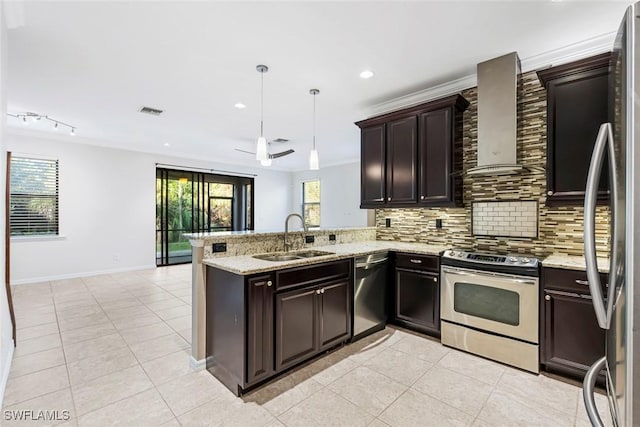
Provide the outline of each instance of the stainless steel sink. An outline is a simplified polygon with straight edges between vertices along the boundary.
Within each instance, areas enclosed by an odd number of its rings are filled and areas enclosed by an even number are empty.
[[[302,257],[291,254],[283,254],[273,253],[271,254],[265,254],[253,255],[254,258],[269,261],[289,261],[293,260],[302,259]]]
[[[328,255],[332,255],[335,253],[331,252],[315,250],[304,250],[306,251],[295,252],[295,256],[296,255],[303,258],[308,258],[321,256]]]
[[[313,250],[305,250],[303,251],[294,252],[286,253],[269,253],[263,254],[253,255],[253,258],[269,261],[279,262],[295,260],[315,257],[335,254],[332,252]]]

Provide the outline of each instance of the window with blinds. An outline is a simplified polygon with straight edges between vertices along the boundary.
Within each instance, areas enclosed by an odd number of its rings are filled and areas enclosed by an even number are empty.
[[[58,235],[59,231],[58,170],[58,160],[40,159],[15,156],[11,156],[10,167],[10,236]]]

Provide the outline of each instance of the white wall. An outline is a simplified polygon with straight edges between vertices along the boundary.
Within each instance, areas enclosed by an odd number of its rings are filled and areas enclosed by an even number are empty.
[[[308,170],[293,173],[291,190],[292,196],[291,212],[301,213],[302,195],[302,182],[311,180],[320,179],[321,184],[321,227],[345,226],[367,226],[367,210],[359,209],[360,197],[360,162],[331,166],[314,171]]]
[[[291,173],[218,164],[210,162],[114,149],[60,140],[33,134],[10,133],[7,148],[15,154],[45,156],[59,159],[59,196],[60,234],[64,237],[52,240],[11,240],[11,283],[17,284],[115,271],[154,267],[155,263],[155,174],[156,162],[195,167],[202,167],[258,174],[255,178],[255,229],[281,229],[291,201],[290,187]]]
[[[8,301],[5,286],[5,247],[4,242],[0,244],[0,279],[2,283],[0,287],[0,407],[2,407],[3,398],[12,358],[14,348],[12,334],[12,325],[8,305]],[[7,70],[7,30],[5,18],[5,5],[3,1],[0,1],[0,189],[5,190],[6,160],[6,90],[7,86],[6,82]],[[6,206],[3,201],[0,205],[0,234],[4,237],[6,228],[5,213]]]

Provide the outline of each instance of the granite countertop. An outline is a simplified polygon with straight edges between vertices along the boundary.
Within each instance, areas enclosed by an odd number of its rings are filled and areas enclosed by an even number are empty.
[[[237,274],[246,275],[294,267],[314,264],[348,258],[383,251],[395,251],[419,254],[437,255],[449,248],[445,246],[416,243],[385,241],[364,241],[359,242],[310,247],[305,249],[331,252],[333,254],[309,258],[278,262],[256,259],[251,255],[211,258],[203,259],[204,264]]]
[[[283,234],[284,230],[246,230],[242,231],[231,231],[213,232],[191,233],[184,233],[183,236],[190,240],[199,240],[211,238],[242,238],[248,236],[263,236]],[[377,227],[314,227],[308,229],[308,233],[321,232],[367,230],[375,230]],[[299,233],[306,233],[302,228],[288,231],[290,234]]]
[[[543,259],[542,263],[543,267],[565,268],[566,269],[586,271],[586,265],[584,256],[573,256],[555,253]],[[608,258],[597,258],[598,266],[598,270],[602,273],[608,273],[610,263]]]

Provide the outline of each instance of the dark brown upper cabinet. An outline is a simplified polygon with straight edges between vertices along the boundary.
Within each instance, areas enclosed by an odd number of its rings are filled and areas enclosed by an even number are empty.
[[[417,194],[417,146],[418,142],[417,133],[417,118],[414,116],[404,118],[387,123],[387,174],[386,176],[387,202],[402,203],[415,203]]]
[[[381,207],[385,204],[386,198],[386,152],[385,123],[361,129],[361,200],[362,204],[370,207]]]
[[[462,114],[469,104],[460,94],[447,97],[355,123],[361,128],[361,208],[449,206],[453,206],[461,202],[461,179],[457,173],[461,168],[461,133]]]
[[[608,89],[611,53],[606,53],[586,59],[538,71],[538,77],[547,90],[547,197],[546,202],[547,206],[583,205],[586,182],[593,149],[600,125],[608,121]],[[605,204],[608,200],[609,192],[607,159],[602,169],[597,202]]]

